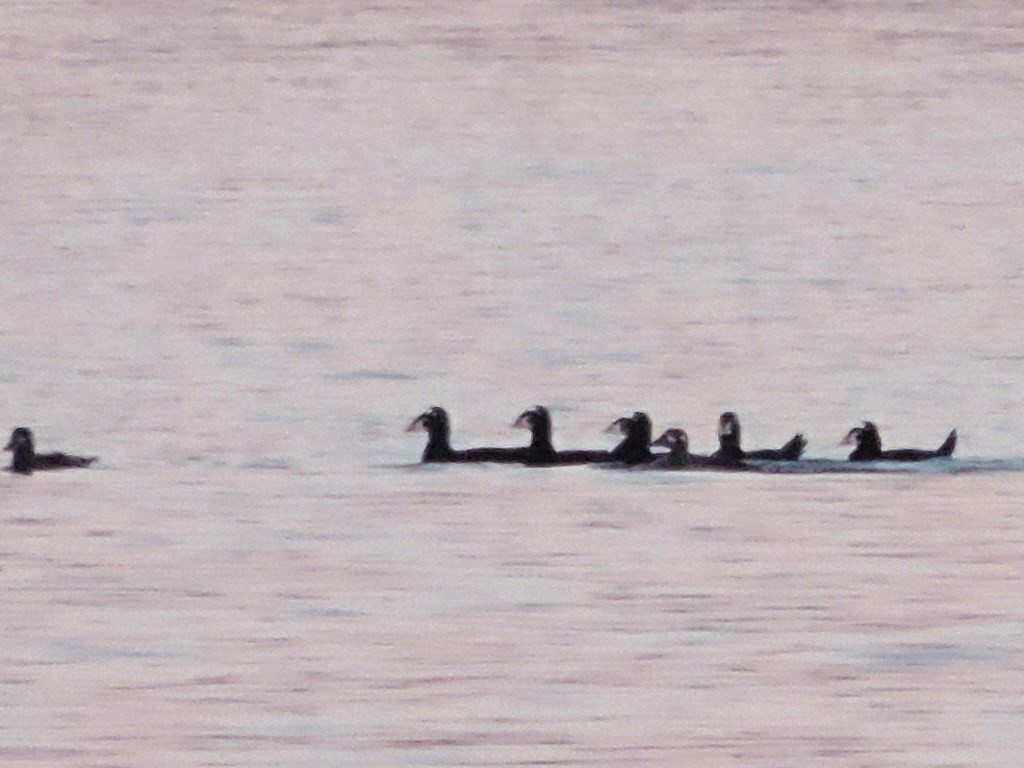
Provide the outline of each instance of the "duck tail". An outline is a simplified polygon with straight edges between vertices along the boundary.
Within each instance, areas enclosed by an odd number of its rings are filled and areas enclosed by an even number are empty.
[[[802,434],[798,433],[792,438],[779,450],[784,460],[793,461],[799,460],[807,444],[806,440]]]
[[[957,432],[954,428],[949,434],[943,443],[936,451],[937,455],[945,457],[952,456],[956,447],[957,439]]]

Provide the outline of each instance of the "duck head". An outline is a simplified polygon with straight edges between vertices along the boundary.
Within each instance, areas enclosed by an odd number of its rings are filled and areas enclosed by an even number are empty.
[[[35,456],[33,435],[30,429],[22,427],[18,427],[13,430],[10,438],[4,449],[12,451],[12,460],[11,469],[16,472],[27,474],[32,472]]]
[[[662,435],[650,444],[653,446],[669,448],[672,453],[688,453],[688,436],[684,429],[676,428],[669,428],[664,431]]]
[[[731,442],[739,446],[740,440],[740,425],[738,417],[735,412],[725,412],[720,415],[718,423],[717,432],[720,443]]]
[[[550,443],[552,430],[550,413],[546,407],[539,405],[527,410],[520,414],[512,426],[516,428],[531,430],[532,442],[541,442]]]
[[[839,444],[845,446],[854,445],[855,449],[851,456],[864,457],[868,458],[881,456],[882,450],[882,444],[879,431],[875,424],[869,421],[864,421],[862,426],[852,428]]]
[[[646,413],[638,411],[631,416],[619,418],[609,426],[606,432],[623,434],[624,438],[612,452],[612,459],[628,464],[638,464],[651,461],[653,457],[650,451],[651,435],[651,420]]]
[[[448,415],[444,408],[434,406],[418,416],[406,427],[405,432],[428,432],[428,443],[422,458],[422,462],[441,461],[450,461],[453,454],[450,444],[450,424]]]
[[[450,431],[448,414],[443,408],[434,406],[429,409],[415,418],[405,429],[406,432],[411,432],[422,431],[431,434],[443,434],[447,435]]]

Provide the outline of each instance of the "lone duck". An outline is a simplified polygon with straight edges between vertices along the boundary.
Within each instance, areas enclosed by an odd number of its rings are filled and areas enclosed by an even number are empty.
[[[941,446],[937,450],[917,449],[899,449],[883,450],[879,431],[874,423],[865,420],[862,427],[852,428],[840,444],[843,445],[855,444],[856,448],[848,457],[850,461],[874,461],[879,460],[909,462],[923,461],[928,459],[951,456],[956,449],[957,433],[955,429],[950,432]]]
[[[90,466],[98,457],[94,456],[86,457],[67,454],[58,452],[54,453],[36,454],[34,446],[34,438],[31,430],[24,427],[18,427],[13,430],[9,441],[4,450],[12,450],[12,462],[9,468],[12,472],[23,474],[30,474],[36,470],[50,470],[70,468],[82,468]]]

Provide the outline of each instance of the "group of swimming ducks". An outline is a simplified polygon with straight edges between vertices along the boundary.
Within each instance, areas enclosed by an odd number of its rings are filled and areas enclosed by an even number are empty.
[[[518,463],[530,466],[547,466],[597,463],[630,466],[646,465],[654,468],[747,469],[756,467],[758,462],[786,461],[793,462],[800,460],[807,443],[802,434],[796,434],[779,449],[744,450],[741,446],[740,421],[733,411],[722,413],[718,422],[719,449],[709,456],[690,453],[687,433],[681,428],[668,428],[660,437],[652,440],[652,424],[647,414],[639,411],[630,416],[618,418],[605,431],[623,436],[621,442],[612,450],[555,450],[552,441],[552,422],[547,408],[538,405],[520,414],[512,426],[531,430],[531,440],[528,446],[511,448],[485,447],[456,450],[450,445],[450,420],[444,408],[433,407],[416,417],[405,431],[426,431],[429,440],[421,458],[424,463],[451,462],[489,462]],[[873,422],[864,422],[862,426],[852,428],[840,444],[856,446],[848,458],[853,462],[883,461],[912,462],[951,456],[956,448],[957,432],[953,429],[937,450],[913,449],[883,450],[879,431]],[[666,448],[667,452],[654,453],[651,448]]]
[[[688,468],[731,469],[752,468],[750,461],[799,461],[807,444],[802,434],[796,434],[780,448],[749,451],[742,449],[739,419],[734,412],[722,413],[718,422],[719,449],[709,456],[690,453],[687,433],[681,428],[670,428],[653,441],[651,420],[646,413],[638,411],[631,416],[616,419],[605,431],[622,435],[622,441],[612,450],[555,450],[552,441],[552,423],[548,408],[538,405],[520,414],[512,426],[531,430],[530,444],[525,447],[484,447],[455,450],[450,443],[450,419],[442,407],[433,407],[416,417],[405,431],[426,431],[429,438],[421,460],[425,463],[450,462],[485,462],[518,463],[530,466],[589,464],[648,465],[655,468]],[[841,444],[855,446],[849,461],[881,461],[914,462],[953,455],[958,434],[953,429],[937,450],[911,449],[883,450],[878,428],[871,422],[864,422],[862,426],[851,429]],[[12,452],[11,472],[30,475],[33,471],[88,467],[98,458],[94,456],[80,456],[62,453],[36,453],[32,430],[17,426],[4,449]],[[652,453],[654,447],[666,448],[667,452]]]

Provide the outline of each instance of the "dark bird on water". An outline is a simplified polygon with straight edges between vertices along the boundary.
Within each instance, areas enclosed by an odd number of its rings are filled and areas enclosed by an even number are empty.
[[[538,405],[521,413],[512,426],[518,428],[529,429],[531,433],[531,441],[527,451],[525,463],[529,465],[543,466],[581,464],[612,461],[611,452],[604,450],[569,450],[555,451],[552,440],[552,423],[549,411],[546,407]]]
[[[840,444],[856,446],[849,456],[849,461],[886,461],[917,462],[934,458],[951,457],[956,447],[957,433],[955,429],[950,432],[943,443],[936,450],[918,449],[899,449],[883,450],[879,432],[875,424],[869,421],[864,421],[863,426],[852,428]]]
[[[459,461],[460,452],[456,452],[450,445],[450,423],[448,415],[444,408],[434,406],[430,408],[415,418],[406,428],[406,432],[426,431],[428,438],[427,444],[421,458],[422,463]]]
[[[711,457],[721,461],[735,463],[747,459],[781,461],[798,461],[806,445],[806,441],[802,434],[798,433],[779,449],[765,449],[750,451],[744,451],[741,446],[741,431],[738,416],[733,412],[725,412],[720,415],[718,425],[719,449]]]
[[[33,432],[29,429],[24,427],[17,427],[12,432],[10,439],[4,449],[12,452],[12,462],[9,468],[12,472],[23,474],[30,474],[34,471],[39,471],[72,468],[82,468],[90,466],[99,457],[93,456],[87,457],[67,454],[58,452],[52,453],[35,453]]]
[[[406,427],[406,432],[425,431],[428,435],[428,442],[420,460],[424,463],[468,462],[501,462],[506,463],[515,462],[526,463],[528,448],[498,448],[486,447],[457,450],[453,449],[450,443],[450,419],[444,408],[434,406],[418,416]]]
[[[664,431],[662,435],[651,443],[651,447],[663,447],[668,448],[670,452],[655,457],[651,463],[652,468],[674,468],[695,467],[699,465],[701,460],[708,458],[689,453],[689,444],[687,432],[680,428],[669,428]]]
[[[610,461],[630,465],[645,464],[651,462],[654,457],[650,450],[652,429],[650,417],[645,413],[638,411],[631,416],[618,418],[605,431],[609,433],[616,433],[624,435],[623,439],[610,453]]]

